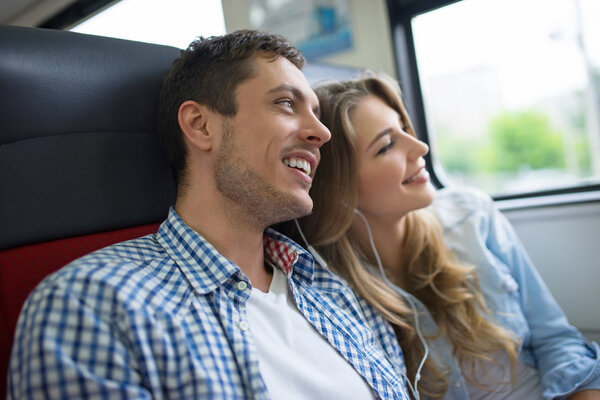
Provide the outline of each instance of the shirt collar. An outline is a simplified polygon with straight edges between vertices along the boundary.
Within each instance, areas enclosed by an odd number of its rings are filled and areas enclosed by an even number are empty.
[[[314,261],[312,255],[299,245],[289,238],[270,228],[266,228],[263,238],[264,247],[266,256],[278,267],[285,273],[288,278],[293,276],[297,279],[305,281],[309,284],[312,284],[314,273]]]
[[[194,289],[201,294],[206,294],[213,291],[224,284],[233,274],[242,274],[240,268],[221,254],[201,235],[185,224],[176,211],[171,207],[167,218],[161,225],[157,233],[158,241],[188,280]],[[288,278],[294,276],[298,279],[312,283],[314,269],[312,256],[290,239],[268,227],[264,234],[263,239],[265,254],[273,263],[285,273]]]

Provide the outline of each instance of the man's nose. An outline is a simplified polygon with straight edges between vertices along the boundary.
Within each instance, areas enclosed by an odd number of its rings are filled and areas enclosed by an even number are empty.
[[[331,139],[331,134],[328,128],[315,116],[311,116],[306,128],[302,129],[300,134],[303,141],[319,147]]]

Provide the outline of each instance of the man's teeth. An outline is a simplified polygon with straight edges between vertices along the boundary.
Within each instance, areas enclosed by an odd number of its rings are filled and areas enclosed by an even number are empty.
[[[311,170],[311,167],[309,162],[301,159],[289,158],[288,159],[284,159],[283,162],[286,166],[303,170],[306,174],[310,174]]]

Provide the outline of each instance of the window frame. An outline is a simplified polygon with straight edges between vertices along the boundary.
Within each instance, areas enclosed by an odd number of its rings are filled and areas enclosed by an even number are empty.
[[[425,109],[418,68],[411,21],[413,17],[463,0],[386,0],[394,50],[394,57],[396,70],[403,92],[403,97],[419,138],[425,142],[430,144],[430,134],[428,130]],[[512,204],[523,204],[523,206],[530,206],[549,205],[549,201],[553,204],[572,203],[578,199],[582,202],[600,201],[600,183],[590,185],[576,185],[536,191],[494,195],[494,200],[511,200],[539,198],[540,201],[512,202]],[[430,151],[425,157],[427,163],[427,167],[434,185],[440,189],[449,185],[440,163],[435,154]],[[576,196],[579,192],[582,196]]]

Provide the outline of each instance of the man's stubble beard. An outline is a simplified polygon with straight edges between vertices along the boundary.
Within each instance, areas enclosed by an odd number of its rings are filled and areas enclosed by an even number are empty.
[[[310,214],[312,207],[308,207],[292,196],[284,193],[272,184],[267,182],[258,172],[249,165],[240,163],[239,151],[235,147],[233,139],[234,133],[228,121],[225,121],[222,142],[217,156],[214,175],[217,188],[225,197],[239,205],[247,217],[253,218],[255,222],[265,227],[277,223],[289,220]]]

